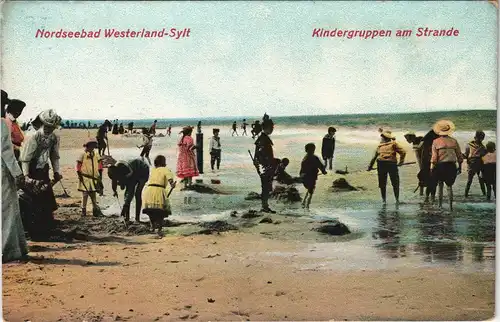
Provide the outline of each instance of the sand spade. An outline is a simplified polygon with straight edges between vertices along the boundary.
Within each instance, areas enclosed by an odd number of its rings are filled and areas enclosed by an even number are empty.
[[[170,189],[167,195],[167,197],[168,199],[171,194],[174,188],[176,187],[177,181],[175,181],[173,185]]]
[[[336,170],[335,173],[344,175],[358,173],[366,171],[368,170],[363,169],[362,170],[358,170],[350,172],[347,169],[347,165],[345,171],[341,170]],[[407,163],[399,164],[398,163],[398,167],[406,165],[409,165],[416,164],[416,162],[405,162]],[[378,168],[373,168],[370,170],[367,171],[370,171],[375,170]]]
[[[54,181],[53,179],[51,182],[52,187],[53,186],[59,182],[61,185],[63,189],[64,193],[62,196],[59,197],[63,198],[69,198],[71,197],[67,192],[65,188],[62,183],[62,180]]]
[[[250,154],[251,159],[254,164],[255,165],[255,161],[253,156],[250,150],[248,150],[249,156]],[[255,166],[255,167],[258,174],[260,177],[261,173],[260,170],[258,166]]]
[[[116,198],[120,209],[120,213],[124,212],[123,211],[118,195],[116,195]],[[128,229],[128,221],[124,218],[126,217],[120,216],[122,219],[126,228]]]

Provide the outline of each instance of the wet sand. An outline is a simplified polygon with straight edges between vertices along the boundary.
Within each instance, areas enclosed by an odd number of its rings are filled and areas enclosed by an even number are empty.
[[[245,201],[244,196],[251,191],[259,192],[258,179],[254,173],[246,149],[252,149],[251,138],[231,138],[223,133],[223,170],[219,173],[206,173],[202,179],[221,178],[222,184],[216,187],[229,195],[205,195],[175,190],[172,195],[173,221],[197,223],[219,219],[236,225],[239,229],[218,234],[184,236],[201,230],[196,224],[165,228],[167,236],[158,241],[153,235],[129,236],[120,232],[97,236],[91,240],[68,243],[50,243],[30,242],[31,254],[36,258],[28,263],[3,265],[3,283],[4,316],[8,321],[38,320],[87,321],[190,320],[380,320],[391,319],[414,320],[474,320],[491,318],[494,313],[494,206],[485,202],[476,194],[470,201],[457,197],[457,210],[451,214],[421,205],[414,190],[416,167],[401,168],[403,205],[395,209],[389,192],[389,204],[385,209],[380,206],[375,173],[362,172],[346,176],[350,184],[367,190],[333,194],[329,187],[338,176],[333,173],[320,177],[310,213],[295,204],[271,203],[279,213],[270,217],[272,223],[259,223],[264,216],[246,220],[240,217],[247,209],[259,209],[259,201]],[[78,217],[79,201],[73,164],[88,133],[82,130],[61,130],[64,185],[73,198],[59,199],[58,219],[69,221]],[[338,137],[336,167],[342,169],[347,163],[352,170],[365,169],[377,140],[358,140],[354,147],[349,146],[348,136]],[[300,135],[279,128],[274,139],[277,156],[289,157],[291,162],[289,172],[295,176],[302,154],[301,148],[313,137],[322,137],[304,130]],[[116,158],[139,154],[137,138],[110,136],[111,154]],[[349,226],[353,233],[346,236],[325,236],[313,230],[325,219],[337,219]],[[152,154],[165,153],[170,168],[175,171],[175,138],[156,138]],[[106,196],[99,201],[106,215],[116,215],[119,210],[116,200],[111,197],[109,180],[105,180]],[[464,183],[463,177],[456,183],[460,194]],[[88,228],[92,219],[88,219],[89,224],[80,224],[82,229]],[[62,194],[61,186],[56,185],[56,194]],[[232,210],[239,211],[236,217],[229,216]],[[414,156],[410,150],[407,160],[412,161]],[[206,148],[205,171],[208,165]],[[303,196],[303,187],[297,187]]]

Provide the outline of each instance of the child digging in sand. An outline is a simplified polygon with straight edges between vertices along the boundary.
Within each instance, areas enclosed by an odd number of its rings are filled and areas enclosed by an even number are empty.
[[[166,166],[166,158],[162,155],[158,155],[154,160],[154,164],[155,168],[150,172],[149,180],[143,193],[143,213],[149,215],[152,231],[158,229],[157,233],[159,237],[163,237],[163,220],[171,214],[170,204],[168,199],[169,195],[167,191],[167,183],[172,190],[176,184],[173,180],[173,174]]]
[[[306,194],[302,203],[302,206],[307,209],[309,208],[311,201],[315,188],[319,170],[324,174],[326,174],[325,166],[316,155],[314,155],[315,150],[316,146],[312,143],[308,143],[305,147],[306,155],[303,160],[301,165],[300,174],[304,186],[307,190]]]

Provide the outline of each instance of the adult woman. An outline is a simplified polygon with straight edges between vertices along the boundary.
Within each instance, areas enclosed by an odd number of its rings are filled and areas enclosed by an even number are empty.
[[[421,168],[417,176],[420,185],[426,187],[425,192],[425,203],[429,202],[429,196],[431,197],[431,201],[433,204],[435,200],[436,188],[437,184],[435,181],[435,177],[431,176],[431,171],[430,169],[432,153],[432,145],[434,140],[439,137],[432,129],[422,138],[422,145],[420,151]]]
[[[195,177],[199,175],[198,168],[197,170],[195,151],[196,147],[191,136],[194,127],[186,126],[181,130],[182,136],[178,142],[179,152],[177,162],[177,176],[183,180],[186,188],[192,185],[192,177]]]
[[[2,202],[2,262],[6,262],[21,259],[28,254],[28,250],[21,217],[17,192],[17,187],[23,186],[24,177],[15,157],[9,129],[4,119],[5,115],[4,105],[2,101],[1,117],[2,115],[1,126],[1,145],[2,151],[1,155],[2,163],[1,179],[2,187],[2,198],[4,202]]]
[[[41,233],[46,233],[54,227],[55,222],[53,216],[53,212],[57,209],[57,205],[49,176],[49,160],[52,166],[55,183],[63,178],[59,173],[59,137],[53,132],[60,124],[61,119],[52,109],[41,112],[32,123],[37,132],[27,140],[21,152],[19,160],[21,162],[24,175],[32,179],[41,181],[47,185],[47,189],[38,194],[33,197],[33,207],[36,211],[37,227]]]

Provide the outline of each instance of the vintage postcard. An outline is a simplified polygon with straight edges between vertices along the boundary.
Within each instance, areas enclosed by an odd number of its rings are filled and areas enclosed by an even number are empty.
[[[5,321],[356,320],[483,320],[495,317],[495,276],[498,1],[274,1],[194,2],[172,1],[5,1],[1,3],[2,203],[2,315]]]

